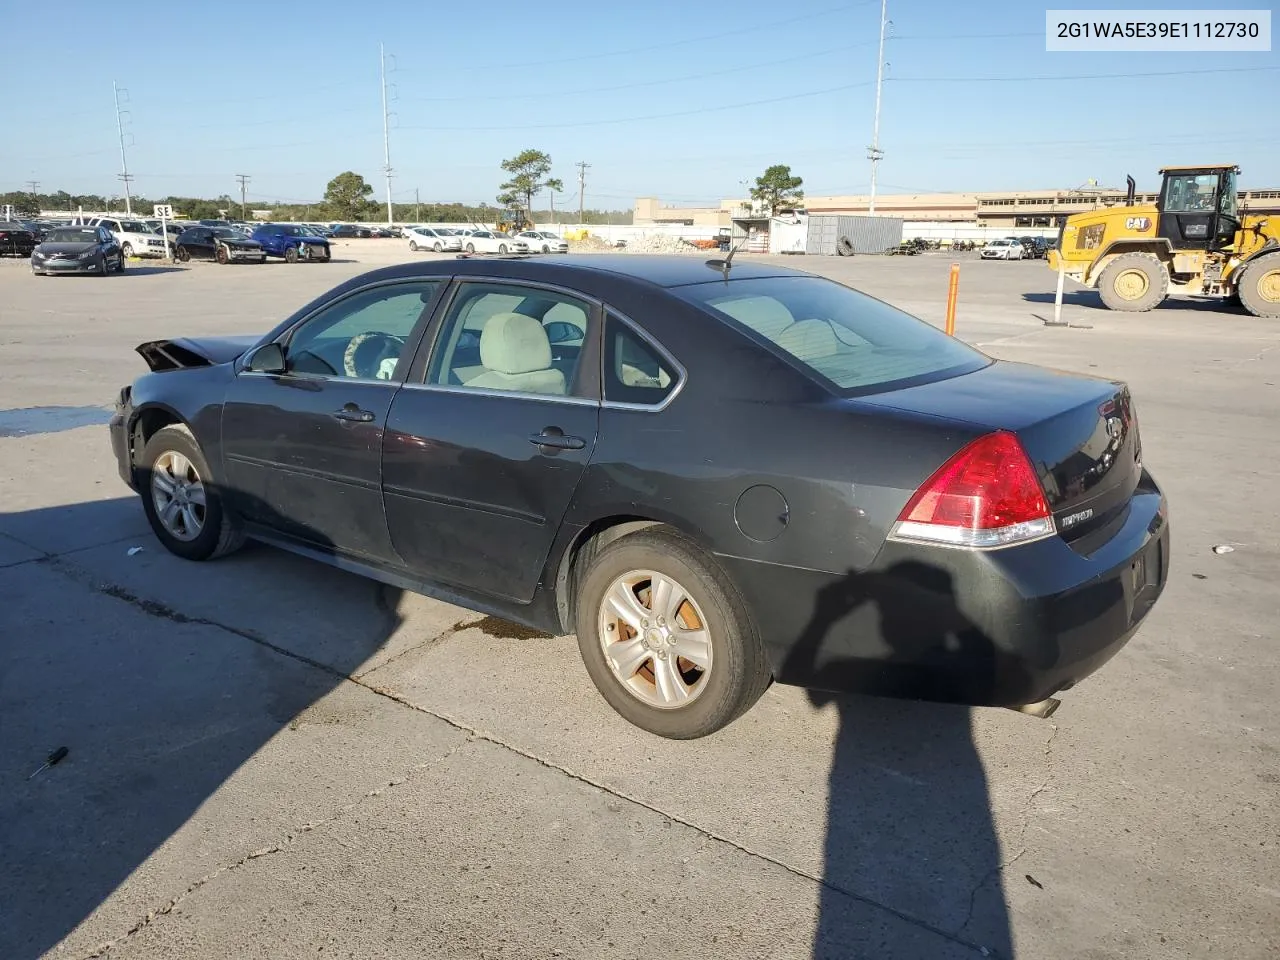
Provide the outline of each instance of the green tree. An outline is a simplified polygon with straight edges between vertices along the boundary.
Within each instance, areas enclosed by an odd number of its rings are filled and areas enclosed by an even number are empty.
[[[776,164],[768,167],[762,176],[758,177],[750,191],[751,198],[761,204],[769,214],[783,208],[799,206],[803,201],[802,178],[792,175],[789,165]]]
[[[527,214],[532,210],[533,197],[545,189],[563,191],[563,183],[558,179],[548,177],[552,164],[550,156],[540,150],[526,149],[515,156],[501,163],[501,169],[511,175],[508,181],[500,185],[501,192],[496,199],[505,207],[515,207],[518,203]]]
[[[328,183],[324,196],[324,202],[331,215],[340,220],[361,220],[368,210],[373,189],[360,175],[350,171],[346,171],[336,176]]]

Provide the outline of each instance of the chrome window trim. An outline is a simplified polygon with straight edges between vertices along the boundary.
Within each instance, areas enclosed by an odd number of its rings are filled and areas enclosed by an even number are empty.
[[[581,406],[601,406],[600,401],[589,397],[562,396],[553,394],[542,394],[519,391],[511,391],[488,388],[474,388],[461,385],[414,383],[405,383],[402,388],[408,390],[474,396],[509,398]]]
[[[666,347],[623,312],[604,303],[604,314],[601,335],[601,406],[605,409],[633,410],[656,413],[665,410],[680,394],[683,390],[688,378],[687,370]],[[660,358],[670,363],[678,376],[675,388],[656,404],[613,401],[607,401],[607,380],[603,366],[608,347],[606,341],[608,320],[610,313],[614,316],[642,340],[655,350]]]
[[[273,373],[243,369],[236,376],[257,377],[275,379],[284,379],[300,381],[327,382],[346,384],[356,384],[377,385],[391,387],[401,387],[405,386],[402,381],[325,375],[306,373],[299,374],[290,372]]]

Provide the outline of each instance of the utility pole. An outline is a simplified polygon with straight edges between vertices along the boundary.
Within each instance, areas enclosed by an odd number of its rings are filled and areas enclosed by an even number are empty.
[[[41,184],[37,181],[33,180],[25,181],[25,185],[30,193],[34,194],[38,193],[38,189]]]
[[[592,166],[584,161],[576,164],[579,171],[579,213],[578,224],[582,225],[584,218],[584,208],[585,186],[586,170]]]
[[[555,191],[549,188],[548,192],[549,196],[551,221],[553,226],[556,225],[556,219],[554,203]]]
[[[882,6],[880,29],[873,131],[872,144],[868,147],[867,156],[871,163],[871,172],[869,206],[868,213],[875,214],[877,170],[878,163],[883,156],[883,152],[879,147],[879,135],[882,89],[884,66],[884,48],[887,24],[887,0],[881,0]]]
[[[247,220],[246,189],[247,182],[252,178],[249,175],[239,174],[234,175],[240,184],[241,199],[242,215],[242,219]]]
[[[384,131],[384,170],[386,178],[387,208],[387,222],[390,227],[393,222],[391,181],[392,181],[392,170],[389,149],[389,119],[386,76],[386,61],[385,46],[380,44],[381,87]]]
[[[117,177],[123,181],[126,205],[126,215],[132,216],[131,203],[130,181],[134,178],[128,173],[125,149],[125,137],[123,129],[122,114],[120,107],[120,91],[117,84],[113,79],[113,90],[114,94],[122,165],[122,172]]]
[[[420,222],[420,203],[419,188],[415,187],[415,222]]]

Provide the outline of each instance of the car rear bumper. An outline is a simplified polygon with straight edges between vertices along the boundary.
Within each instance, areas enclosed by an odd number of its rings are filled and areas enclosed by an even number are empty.
[[[1049,698],[1095,672],[1127,643],[1162,593],[1170,563],[1169,525],[1164,497],[1147,474],[1114,535],[1086,556],[1057,536],[1018,547],[983,552],[887,542],[870,571],[840,575],[725,557],[720,558],[743,594],[770,653],[777,681],[819,689],[989,706],[1021,706]]]

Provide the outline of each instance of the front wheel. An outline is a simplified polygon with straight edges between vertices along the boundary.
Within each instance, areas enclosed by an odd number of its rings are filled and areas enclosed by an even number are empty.
[[[475,245],[472,243],[468,243],[466,246],[466,252],[473,255],[476,251]]]
[[[161,429],[147,442],[137,466],[139,488],[145,513],[154,533],[168,551],[187,560],[203,561],[230,553],[243,544],[244,536],[237,519],[224,507],[218,488],[210,482],[211,474],[205,457],[191,432],[184,425],[171,425]]]
[[[298,263],[299,257],[297,246],[291,246],[285,249],[284,256],[285,261],[291,264]]]
[[[409,247],[412,252],[418,252],[419,248],[418,244],[414,240],[410,240]]]
[[[714,560],[689,541],[672,533],[644,531],[623,537],[601,550],[584,573],[576,606],[576,630],[581,654],[589,675],[604,698],[623,718],[648,731],[674,740],[703,737],[729,724],[753,705],[768,686],[771,676],[763,645],[753,629],[735,587]]]
[[[438,253],[442,252],[443,248],[442,243],[436,240],[432,248],[434,252]]]
[[[1255,316],[1269,318],[1280,317],[1280,255],[1269,254],[1251,261],[1245,268],[1237,288],[1240,301],[1247,311]]]
[[[501,255],[505,255],[508,251],[508,247],[504,244],[499,244],[498,249],[498,253]]]
[[[189,250],[184,246],[178,246],[175,255],[178,262],[185,263],[190,261],[191,257]]]
[[[123,256],[127,258],[133,258],[133,249],[130,243],[127,242],[122,245],[121,251]]]
[[[1103,270],[1098,283],[1099,294],[1105,305],[1111,310],[1127,312],[1146,312],[1157,306],[1166,296],[1169,279],[1165,266],[1156,256],[1146,253],[1129,253],[1117,257]]]
[[[216,250],[215,258],[218,263],[222,265],[227,265],[230,261],[230,257],[227,247],[219,245]]]

